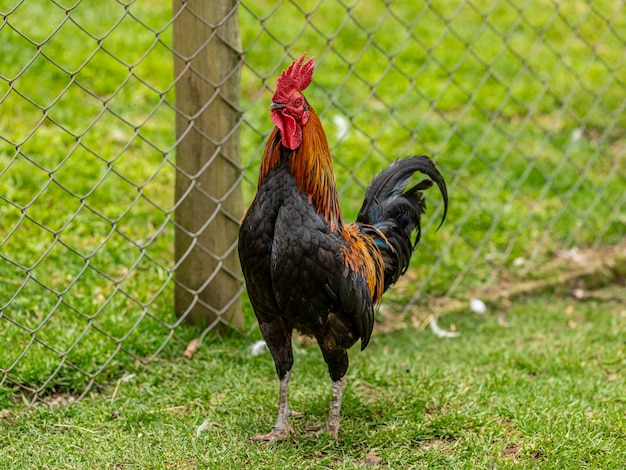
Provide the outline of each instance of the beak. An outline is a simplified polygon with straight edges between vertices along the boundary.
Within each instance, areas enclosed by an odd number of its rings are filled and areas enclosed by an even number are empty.
[[[272,102],[269,108],[271,110],[277,109],[281,109],[284,108],[285,105],[282,103],[280,103]]]

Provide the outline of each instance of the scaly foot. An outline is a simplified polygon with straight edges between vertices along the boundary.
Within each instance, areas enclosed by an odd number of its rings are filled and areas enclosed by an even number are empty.
[[[288,409],[287,412],[287,416],[292,417],[300,417],[304,415],[304,413],[303,412],[293,411],[295,410]]]
[[[297,413],[290,410],[288,406],[287,400],[288,384],[290,376],[290,372],[288,370],[280,382],[279,397],[278,414],[276,422],[273,429],[269,434],[259,435],[249,438],[252,440],[270,442],[277,440],[286,439],[293,430],[288,422],[288,417],[291,415],[296,415]]]
[[[337,441],[338,440],[339,424],[338,419],[336,423],[331,420],[329,420],[327,424],[327,430],[332,437]]]
[[[258,435],[250,438],[251,440],[258,441],[272,442],[278,440],[282,440],[287,439],[289,435],[289,431],[285,430],[287,429],[280,430],[273,429],[270,433],[262,435]]]

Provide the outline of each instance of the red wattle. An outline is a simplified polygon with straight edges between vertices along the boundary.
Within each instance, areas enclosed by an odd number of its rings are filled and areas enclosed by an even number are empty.
[[[272,121],[281,132],[283,146],[292,150],[299,148],[302,143],[302,129],[296,122],[294,118],[288,115],[284,114],[278,110],[271,110],[270,117]]]

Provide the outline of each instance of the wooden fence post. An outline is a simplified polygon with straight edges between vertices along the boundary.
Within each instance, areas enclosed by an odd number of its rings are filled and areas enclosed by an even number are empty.
[[[240,82],[242,58],[236,0],[173,0],[173,40],[176,89],[176,131],[177,135],[176,172],[175,247],[176,269],[175,310],[178,316],[185,316],[191,323],[206,326],[223,322],[237,328],[243,327],[240,297],[243,288],[237,252],[237,242],[239,223],[243,210],[241,190],[240,129],[241,118],[240,101]]]

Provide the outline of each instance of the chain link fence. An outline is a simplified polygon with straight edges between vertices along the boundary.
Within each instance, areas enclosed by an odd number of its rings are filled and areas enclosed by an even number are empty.
[[[21,390],[34,402],[59,389],[79,395],[157,357],[178,357],[189,342],[225,322],[255,328],[250,312],[237,311],[244,288],[236,261],[236,225],[253,195],[263,146],[271,128],[267,108],[277,76],[288,63],[305,51],[317,58],[315,77],[307,95],[326,127],[347,220],[355,216],[370,177],[394,159],[414,152],[432,155],[447,180],[451,197],[450,217],[442,229],[435,231],[442,205],[431,193],[424,241],[408,273],[387,296],[386,306],[412,316],[434,297],[463,299],[479,288],[541,277],[542,267],[562,253],[620,245],[626,232],[626,18],[623,1],[536,1],[480,0],[417,2],[338,0],[212,2],[211,19],[204,1],[176,1],[173,8],[160,2],[0,1],[0,6],[0,361],[0,398]],[[205,117],[222,130],[214,136],[202,128]],[[200,148],[200,160],[181,162]],[[225,108],[230,117],[215,121]]]

